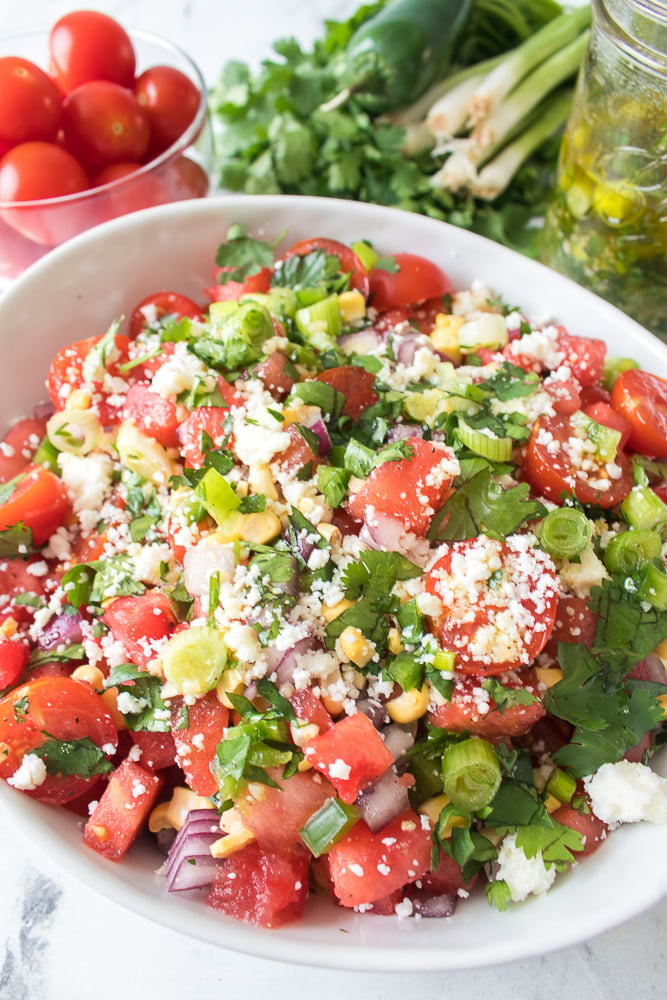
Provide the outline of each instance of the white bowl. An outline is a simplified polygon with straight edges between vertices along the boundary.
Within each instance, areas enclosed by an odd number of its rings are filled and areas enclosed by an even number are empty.
[[[384,254],[402,251],[418,252],[442,265],[457,287],[468,287],[474,279],[484,279],[511,305],[520,305],[530,316],[555,318],[573,333],[606,338],[612,354],[633,355],[644,367],[667,377],[667,348],[613,307],[548,269],[475,235],[419,216],[372,205],[283,196],[233,196],[165,206],[122,218],[81,235],[34,265],[0,299],[0,354],[12,361],[1,368],[0,429],[44,397],[44,379],[54,351],[71,341],[104,332],[113,318],[130,313],[134,305],[149,293],[170,288],[200,300],[202,288],[210,283],[215,252],[231,223],[240,223],[253,234],[271,240],[283,234],[285,245],[305,237],[324,236],[347,241],[366,237]],[[549,894],[498,914],[478,895],[462,904],[452,919],[420,921],[356,914],[317,898],[309,900],[304,921],[275,931],[260,930],[228,919],[208,909],[202,900],[168,893],[154,873],[161,860],[150,843],[138,843],[120,864],[110,864],[82,845],[80,820],[68,811],[42,805],[0,783],[0,806],[35,843],[70,872],[110,898],[153,921],[205,941],[261,957],[340,969],[421,971],[472,968],[526,958],[577,943],[621,923],[658,901],[667,891],[667,856],[664,827],[646,824],[617,830],[594,855],[559,880]]]

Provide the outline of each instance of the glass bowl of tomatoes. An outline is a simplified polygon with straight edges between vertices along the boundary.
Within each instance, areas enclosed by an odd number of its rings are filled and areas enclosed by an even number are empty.
[[[118,216],[157,205],[206,196],[209,190],[213,150],[204,77],[193,60],[179,47],[155,34],[125,29],[113,18],[95,11],[73,11],[48,29],[36,28],[0,37],[0,198],[0,289],[50,250],[79,233]]]

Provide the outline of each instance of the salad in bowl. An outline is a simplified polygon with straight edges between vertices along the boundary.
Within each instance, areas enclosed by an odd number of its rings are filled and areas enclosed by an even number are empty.
[[[506,922],[538,905],[566,906],[570,886],[602,878],[614,851],[633,850],[628,833],[653,845],[667,819],[667,781],[659,771],[667,698],[667,568],[667,387],[664,349],[619,313],[529,261],[524,274],[575,297],[574,308],[518,293],[505,265],[516,256],[447,226],[368,206],[326,206],[314,199],[232,199],[147,213],[88,235],[59,254],[64,281],[49,312],[29,320],[44,338],[46,397],[15,389],[13,421],[0,445],[2,582],[0,738],[4,804],[33,830],[44,823],[103,887],[133,882],[131,906],[227,945],[293,958],[298,944],[348,922],[381,951],[398,945],[433,951],[434,967],[467,961],[435,954],[435,945],[471,935],[470,919],[487,921],[498,941],[485,957],[497,960]],[[48,259],[0,303],[18,335],[33,280],[50,280]],[[108,269],[82,294],[82,273],[103,241],[113,248]],[[564,944],[573,930],[564,927],[526,952]],[[652,899],[642,887],[626,913]],[[479,270],[460,256],[479,249]],[[159,259],[136,265],[151,246]],[[582,933],[606,926],[599,915]]]

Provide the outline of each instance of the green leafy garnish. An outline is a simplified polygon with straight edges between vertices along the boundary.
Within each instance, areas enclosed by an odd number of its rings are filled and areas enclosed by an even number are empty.
[[[47,774],[57,776],[77,776],[88,778],[110,773],[114,770],[114,766],[100,747],[95,744],[89,737],[78,738],[73,740],[60,740],[46,733],[47,739],[31,752],[42,759],[45,763]]]
[[[548,512],[541,502],[529,498],[530,488],[526,482],[505,490],[497,481],[488,466],[460,485],[434,518],[428,534],[429,540],[433,543],[458,541],[476,537],[481,534],[498,539],[502,539],[513,533],[524,523],[544,516]]]
[[[105,681],[105,688],[116,687],[119,693],[124,693],[134,700],[130,702],[133,710],[123,713],[127,728],[131,731],[170,732],[170,712],[163,700],[161,692],[162,684],[160,678],[140,669],[133,664],[127,663],[113,668]]]

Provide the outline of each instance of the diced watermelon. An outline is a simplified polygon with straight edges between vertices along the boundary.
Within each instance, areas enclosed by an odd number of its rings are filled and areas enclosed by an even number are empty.
[[[133,761],[125,759],[111,776],[105,789],[84,830],[84,843],[109,860],[117,861],[124,855],[144,827],[162,784],[162,778]]]
[[[370,720],[361,711],[353,715],[344,717],[329,729],[306,743],[304,749],[306,760],[325,775],[336,789],[341,799],[348,804],[354,802],[359,792],[378,778],[394,763],[394,758]]]
[[[230,856],[219,868],[207,898],[207,905],[229,916],[256,926],[274,928],[299,919],[303,913],[308,893],[309,855],[305,847],[298,847],[288,852],[264,850],[254,841]]]
[[[239,804],[244,826],[252,832],[260,846],[269,850],[285,851],[300,843],[299,832],[310,816],[335,794],[330,782],[314,770],[297,773],[282,782],[273,771],[271,775],[281,787],[277,788],[262,785],[259,790],[260,797],[256,798],[248,796]]]

